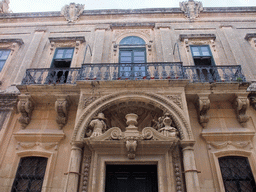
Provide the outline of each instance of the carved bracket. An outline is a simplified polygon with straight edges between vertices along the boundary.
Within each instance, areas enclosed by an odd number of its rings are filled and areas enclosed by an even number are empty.
[[[126,146],[128,154],[128,158],[130,159],[134,159],[135,158],[135,154],[137,147],[137,143],[138,141],[136,139],[132,138],[127,138],[126,142]]]
[[[60,130],[61,129],[66,125],[68,117],[68,114],[69,102],[66,96],[58,96],[56,101],[55,104],[55,109],[57,113],[56,121],[59,126]]]
[[[19,97],[19,101],[17,105],[18,112],[21,113],[21,117],[18,119],[21,124],[23,129],[27,127],[26,126],[30,123],[32,112],[34,108],[33,109],[33,104],[31,100],[31,96],[27,95],[20,95]]]
[[[243,127],[245,124],[249,119],[249,118],[246,114],[246,110],[248,109],[249,105],[249,100],[247,98],[247,94],[245,95],[237,95],[237,97],[234,103],[234,106],[236,110],[237,116],[239,123],[241,123]]]
[[[207,114],[210,108],[210,104],[209,95],[198,95],[198,99],[196,103],[198,114],[199,122],[202,126],[204,128],[206,127],[208,122],[209,122],[209,116]]]

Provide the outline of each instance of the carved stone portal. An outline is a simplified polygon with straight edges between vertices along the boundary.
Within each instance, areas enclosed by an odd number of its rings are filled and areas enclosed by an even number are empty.
[[[31,96],[25,95],[20,95],[19,97],[19,101],[17,105],[18,112],[21,113],[21,117],[18,119],[21,124],[23,129],[26,128],[26,127],[30,122],[33,109],[33,104],[31,100]]]
[[[84,9],[84,5],[72,3],[69,4],[71,5],[66,5],[62,8],[61,13],[66,19],[69,23],[72,23],[76,21],[82,13]]]
[[[191,0],[187,1],[180,2],[180,7],[182,12],[183,11],[186,17],[187,17],[191,20],[193,20],[198,17],[199,17],[200,10],[201,11],[203,11],[203,7],[202,3],[197,1]]]

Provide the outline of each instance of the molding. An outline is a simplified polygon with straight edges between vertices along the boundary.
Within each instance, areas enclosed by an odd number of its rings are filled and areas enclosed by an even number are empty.
[[[202,137],[208,142],[226,141],[251,141],[254,136],[255,136],[255,132],[243,131],[244,132],[238,131],[236,132],[202,132]]]
[[[13,39],[15,38],[11,38],[9,39],[0,39],[0,43],[16,43],[20,46],[24,44],[23,40],[21,38],[17,38]]]
[[[83,36],[70,36],[68,37],[50,37],[48,38],[50,42],[50,43],[55,42],[61,42],[72,41],[76,42],[74,41],[80,41],[81,43],[85,42],[85,37]]]
[[[214,34],[180,34],[179,37],[180,41],[184,41],[186,39],[198,39],[202,40],[207,39],[211,39],[215,40],[216,39],[216,35]]]
[[[207,114],[210,108],[210,103],[209,94],[197,94],[198,98],[196,102],[197,109],[198,113],[199,122],[202,126],[204,128],[206,127],[208,122],[209,122],[209,116]]]
[[[17,101],[18,97],[17,95],[9,94],[0,94],[0,111],[7,111],[12,110],[16,107],[14,106],[17,106]]]
[[[124,27],[126,28],[133,27],[131,28],[136,27],[134,28],[140,27],[153,28],[158,24],[152,23],[148,23],[149,22],[145,23],[114,23],[110,25],[111,30],[112,29],[118,28],[122,28]]]
[[[250,39],[255,38],[256,38],[256,33],[247,33],[245,37],[245,40],[249,41]]]
[[[25,129],[28,124],[30,123],[32,112],[34,108],[33,103],[31,99],[31,96],[29,95],[25,95],[23,94],[19,96],[19,101],[17,105],[18,112],[21,113],[21,117],[18,118],[20,119],[18,119],[21,124],[23,129]]]

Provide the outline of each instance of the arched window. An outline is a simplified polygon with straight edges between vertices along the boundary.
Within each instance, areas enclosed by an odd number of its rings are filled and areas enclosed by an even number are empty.
[[[130,37],[126,37],[120,41],[119,48],[119,61],[120,65],[119,70],[119,74],[120,78],[125,79],[141,79],[145,77],[146,75],[146,53],[145,42],[142,38],[134,36],[128,36]]]
[[[256,192],[256,188],[255,181],[252,174],[251,168],[249,164],[248,160],[246,157],[234,156],[225,156],[227,157],[223,157],[219,158],[219,163],[223,180],[225,189],[226,192]]]
[[[25,158],[21,158],[18,169],[16,175],[11,192],[26,192],[30,191],[37,192],[41,192],[45,173],[47,162],[47,158],[41,157],[23,157]]]

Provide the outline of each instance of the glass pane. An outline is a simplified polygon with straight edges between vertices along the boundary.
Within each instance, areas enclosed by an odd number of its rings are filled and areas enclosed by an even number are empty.
[[[65,56],[63,57],[68,58],[72,58],[73,53],[73,49],[66,49]]]
[[[129,56],[131,57],[132,56],[132,52],[131,51],[127,52],[129,51],[121,51],[120,53],[121,57],[126,56],[126,57]]]
[[[131,57],[121,57],[120,60],[121,63],[131,63],[132,59],[131,61]]]
[[[134,63],[145,63],[145,57],[134,57]]]
[[[58,58],[63,58],[64,50],[65,49],[57,49],[57,52],[55,58],[60,59]]]
[[[145,52],[143,51],[139,52],[135,51],[134,53],[134,57],[139,56],[145,57]]]
[[[8,50],[6,51],[0,51],[0,60],[6,60],[8,58],[10,51]]]
[[[199,48],[197,47],[191,47],[192,52],[193,56],[200,56]]]
[[[120,44],[123,45],[145,45],[145,42],[142,38],[134,36],[128,36],[130,37],[125,37],[125,38],[121,40]]]
[[[209,49],[209,47],[201,47],[201,51],[203,56],[211,56]]]
[[[0,71],[1,71],[5,63],[5,61],[0,61]]]

